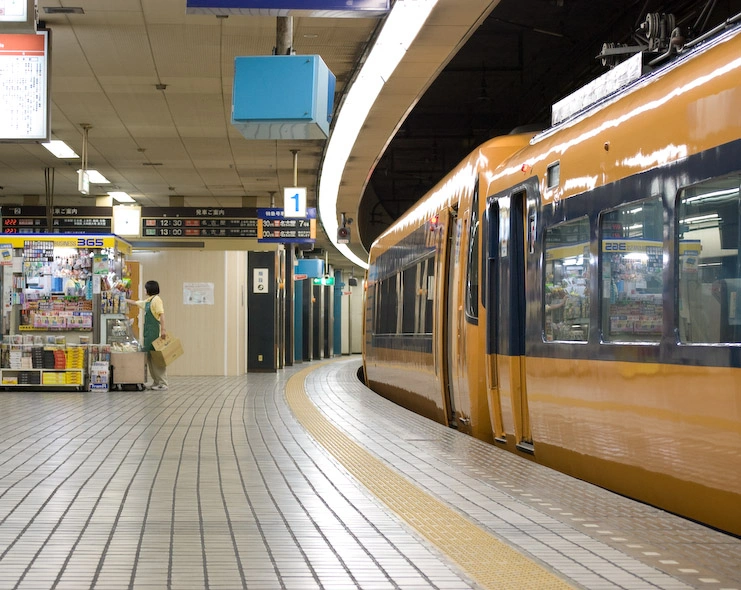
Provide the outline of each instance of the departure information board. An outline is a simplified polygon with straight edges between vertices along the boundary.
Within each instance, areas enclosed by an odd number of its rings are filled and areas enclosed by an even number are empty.
[[[258,238],[257,230],[258,224],[256,208],[142,208],[142,237],[175,238],[183,237],[214,238]]]
[[[285,243],[310,243],[316,240],[316,208],[307,208],[307,218],[283,218],[283,209],[273,208],[142,208],[142,238],[255,238],[260,242]]]
[[[46,214],[46,208],[42,206],[3,206],[0,210],[2,217],[2,233],[7,234],[33,234],[66,233],[74,234],[87,233],[105,234],[111,233],[112,225],[112,207],[54,207],[53,212],[53,230],[49,232]]]
[[[0,86],[0,141],[23,141],[42,140],[49,141],[49,102],[48,31],[40,31],[36,33],[22,34],[0,34],[0,78],[3,82]]]
[[[257,235],[259,242],[272,243],[313,243],[316,239],[316,208],[306,208],[307,218],[285,218],[283,209],[273,208],[260,208],[258,211],[259,221]]]

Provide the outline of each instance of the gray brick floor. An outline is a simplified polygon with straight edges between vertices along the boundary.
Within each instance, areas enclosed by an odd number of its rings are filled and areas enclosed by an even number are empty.
[[[209,589],[446,589],[478,588],[472,578],[376,499],[323,448],[313,440],[288,407],[283,391],[290,376],[312,365],[301,365],[273,374],[252,374],[237,378],[172,378],[169,391],[86,393],[0,392],[0,588]],[[551,570],[585,588],[741,588],[741,542],[567,478],[408,413],[369,392],[353,379],[360,360],[356,357],[317,366],[306,380],[308,394],[330,421],[408,479]]]

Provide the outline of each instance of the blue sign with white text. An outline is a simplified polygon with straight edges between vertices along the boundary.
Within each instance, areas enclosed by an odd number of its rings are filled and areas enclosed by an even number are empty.
[[[357,17],[384,16],[390,10],[390,0],[186,0],[186,14],[206,14],[284,16],[294,15],[301,16],[326,17]]]
[[[257,208],[257,215],[258,219],[269,220],[284,218],[284,210],[281,208]],[[315,207],[306,207],[306,219],[317,219],[317,211]]]
[[[307,208],[306,218],[288,218],[284,216],[284,210],[276,208],[258,208],[258,217],[257,238],[259,243],[313,243],[316,239],[316,208]]]

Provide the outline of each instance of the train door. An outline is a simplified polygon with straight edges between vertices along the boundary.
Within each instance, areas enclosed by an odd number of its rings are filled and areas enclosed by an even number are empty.
[[[484,237],[486,246],[484,250],[485,266],[484,276],[486,281],[485,295],[486,319],[486,368],[487,398],[491,425],[493,434],[496,441],[502,443],[506,442],[506,436],[503,422],[497,366],[499,298],[499,267],[498,263],[500,214],[498,200],[492,200],[488,205],[484,217],[485,233]]]
[[[489,232],[490,241],[493,233],[496,241],[489,243],[489,267],[491,271],[488,288],[490,303],[487,318],[487,341],[492,349],[490,363],[494,365],[487,371],[495,405],[489,409],[494,415],[492,426],[496,440],[512,440],[518,449],[528,452],[533,450],[530,426],[525,375],[526,292],[525,285],[525,264],[527,243],[526,234],[532,232],[527,214],[527,193],[523,190],[494,199],[489,206],[490,225],[497,225],[497,229]]]
[[[457,368],[456,355],[458,351],[457,341],[458,335],[457,323],[458,319],[458,299],[456,291],[460,278],[458,274],[459,265],[456,264],[460,251],[461,231],[461,224],[457,214],[457,209],[449,211],[446,251],[444,263],[445,268],[441,276],[446,278],[447,287],[442,305],[444,311],[443,340],[445,348],[443,352],[443,376],[442,383],[444,399],[447,407],[447,418],[450,426],[457,426],[455,399],[453,388],[458,373]]]

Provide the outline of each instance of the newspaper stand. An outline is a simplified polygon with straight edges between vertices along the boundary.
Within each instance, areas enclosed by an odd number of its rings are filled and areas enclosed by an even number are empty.
[[[90,369],[90,377],[89,390],[97,392],[109,392],[109,377],[110,373],[109,369],[109,365],[107,361],[92,361]]]

